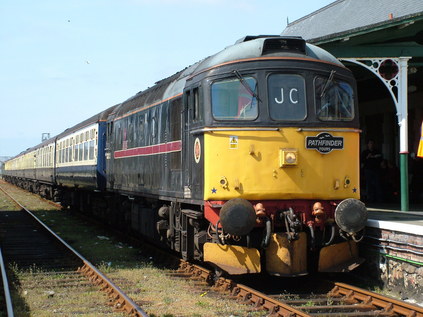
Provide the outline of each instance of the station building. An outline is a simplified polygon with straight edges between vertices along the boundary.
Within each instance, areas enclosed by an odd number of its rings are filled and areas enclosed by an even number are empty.
[[[362,131],[360,142],[362,152],[365,148],[368,140],[373,139],[385,159],[383,167],[389,163],[390,171],[382,170],[382,178],[390,177],[394,184],[392,193],[387,197],[383,196],[379,204],[390,203],[390,207],[405,210],[423,210],[423,159],[416,156],[421,136],[421,130],[423,118],[423,0],[338,0],[300,19],[288,24],[282,34],[286,36],[301,36],[308,42],[326,49],[343,62],[353,73],[357,80],[360,123]],[[365,187],[363,200],[366,200]]]

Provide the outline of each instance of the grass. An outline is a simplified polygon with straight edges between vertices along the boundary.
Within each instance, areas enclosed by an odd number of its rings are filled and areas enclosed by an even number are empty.
[[[208,289],[204,289],[198,282],[176,278],[169,277],[166,270],[154,266],[148,256],[144,257],[142,251],[124,243],[111,235],[106,229],[97,227],[66,210],[59,210],[50,204],[29,193],[14,189],[13,195],[31,210],[38,217],[75,249],[95,265],[125,292],[132,299],[152,317],[175,317],[230,316],[234,317],[241,316],[253,317],[268,316],[267,312],[255,311],[253,307],[224,297]],[[19,281],[16,287],[18,293],[17,297],[21,299],[21,312],[30,312],[32,316],[69,315],[78,313],[75,302],[80,298],[87,304],[91,301],[100,301],[100,305],[104,304],[105,296],[94,287],[88,292],[81,294],[77,297],[73,297],[74,290],[65,290],[58,288],[37,291],[29,289],[29,280],[36,284],[51,276],[45,276],[35,268],[28,272],[22,272],[15,268],[15,273]],[[59,275],[53,278],[59,281],[63,276]],[[53,295],[49,297],[49,291],[54,291]],[[23,314],[16,314],[20,316],[30,316]]]
[[[20,270],[16,265],[12,264],[9,269],[14,275],[11,292],[15,316],[54,316],[61,315],[68,316],[82,313],[86,316],[99,316],[99,306],[101,312],[110,316],[124,316],[120,313],[112,313],[106,305],[107,301],[106,296],[98,291],[97,287],[87,284],[83,278],[78,275],[67,276],[63,273],[57,275],[46,272],[34,267],[28,270]],[[71,280],[71,284],[65,282]]]

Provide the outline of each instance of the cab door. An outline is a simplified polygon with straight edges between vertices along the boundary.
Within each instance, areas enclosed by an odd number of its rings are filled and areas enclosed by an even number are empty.
[[[199,86],[195,86],[186,89],[184,92],[183,103],[184,101],[184,113],[183,118],[184,122],[183,145],[183,170],[184,198],[189,199],[203,199],[204,161],[203,159],[204,155],[204,142],[203,132],[200,131],[202,126],[202,112],[201,91]]]

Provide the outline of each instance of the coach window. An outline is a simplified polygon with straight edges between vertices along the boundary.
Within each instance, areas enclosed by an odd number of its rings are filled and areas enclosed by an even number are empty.
[[[67,142],[66,155],[66,161],[69,162],[71,161],[71,144],[69,139],[68,141],[70,142]]]
[[[84,142],[84,160],[88,160],[88,152],[89,148],[88,145],[88,141]]]
[[[65,163],[69,162],[69,139],[67,139],[65,143]]]
[[[240,79],[236,78],[227,79],[216,81],[211,85],[211,96],[213,117],[217,120],[252,120],[256,119],[258,115],[257,92],[257,81],[252,77],[242,77],[242,82]]]
[[[315,93],[316,113],[318,118],[323,121],[351,121],[354,117],[354,99],[353,88],[346,82],[334,79],[333,78],[333,73],[328,77],[319,77],[315,78]]]
[[[78,161],[78,146],[76,142],[75,142],[74,146],[73,155],[73,161]]]
[[[62,144],[61,153],[62,151],[61,157],[62,155],[62,163],[66,163],[66,140],[64,140]]]
[[[75,144],[74,155],[75,158],[74,159],[75,161],[79,161],[79,144],[77,144],[79,143]]]
[[[302,76],[293,74],[271,74],[268,78],[267,82],[268,86],[268,100],[270,116],[273,120],[301,121],[305,119],[306,115],[305,88],[305,81]]]
[[[68,149],[69,153],[69,162],[72,162],[73,160],[73,149],[74,139],[72,138],[70,138],[69,147]]]
[[[79,140],[79,136],[77,135],[75,139],[74,150],[74,161],[78,161],[78,148]]]
[[[78,160],[81,161],[83,160],[83,143],[80,143],[78,146]]]
[[[93,160],[94,158],[94,142],[95,142],[94,140],[90,140],[89,143],[89,160]]]
[[[60,151],[60,162],[63,163],[64,163],[64,141],[61,142]]]

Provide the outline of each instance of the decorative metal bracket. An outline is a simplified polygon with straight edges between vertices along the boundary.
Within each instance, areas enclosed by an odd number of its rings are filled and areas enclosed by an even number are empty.
[[[384,83],[391,95],[397,111],[397,116],[400,133],[400,157],[401,191],[401,210],[405,211],[409,210],[408,177],[408,73],[407,69],[408,61],[412,57],[398,57],[396,58],[340,58],[341,61],[347,61],[364,67],[373,73]]]
[[[392,97],[397,111],[398,120],[400,123],[405,115],[406,117],[406,112],[404,112],[404,108],[402,92],[407,93],[407,62],[412,57],[400,57],[398,58],[340,58],[341,61],[347,61],[361,66],[367,69],[376,75],[377,78],[381,80],[388,90]],[[405,82],[403,81],[405,76]]]

